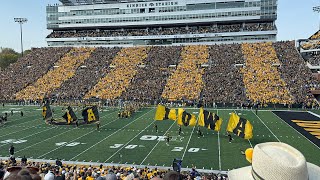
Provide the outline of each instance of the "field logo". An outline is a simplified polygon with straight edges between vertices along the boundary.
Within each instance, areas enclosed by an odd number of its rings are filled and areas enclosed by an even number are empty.
[[[301,127],[306,131],[313,135],[314,136],[318,139],[320,139],[320,121],[311,121],[297,120],[293,120],[291,121],[297,124],[297,125]]]

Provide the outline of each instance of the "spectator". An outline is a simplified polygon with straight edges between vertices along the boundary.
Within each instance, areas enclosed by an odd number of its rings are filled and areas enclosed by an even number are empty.
[[[252,158],[252,166],[249,166],[229,171],[228,174],[230,180],[239,180],[258,179],[279,180],[277,179],[290,180],[300,180],[305,179],[312,180],[319,179],[320,175],[320,167],[313,164],[307,162],[303,154],[296,149],[287,144],[283,143],[275,142],[270,142],[266,143],[257,144],[254,148]]]

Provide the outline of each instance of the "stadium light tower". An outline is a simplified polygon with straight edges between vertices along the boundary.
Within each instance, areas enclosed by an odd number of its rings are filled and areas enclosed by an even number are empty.
[[[21,54],[23,57],[23,37],[22,28],[22,24],[27,22],[28,21],[27,18],[14,18],[14,21],[20,24],[20,33],[21,47]]]
[[[319,15],[320,11],[320,6],[315,6],[314,8],[313,6],[313,11],[318,13]],[[319,22],[319,30],[320,28],[320,20]]]

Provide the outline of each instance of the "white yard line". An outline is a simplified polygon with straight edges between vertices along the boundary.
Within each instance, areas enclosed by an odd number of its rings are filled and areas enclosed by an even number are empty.
[[[34,146],[49,140],[56,137],[64,134],[68,132],[73,130],[77,130],[78,129],[74,129],[70,128],[69,130],[65,131],[64,132],[51,137],[41,141],[37,143],[31,145],[18,151],[17,152],[17,153],[26,149],[28,149]],[[109,113],[101,117],[102,118],[115,112],[110,112],[112,113]],[[112,121],[113,122],[116,120]]]
[[[320,115],[317,114],[311,111],[306,111],[311,114],[312,114],[312,115],[317,117],[320,118]]]
[[[196,124],[193,128],[189,138],[186,146],[184,150],[184,152],[181,158],[181,160],[183,160],[186,152],[191,139],[195,128],[196,126]]]
[[[251,139],[248,139],[249,145],[250,143],[251,148],[253,148],[252,144],[250,140]]]
[[[42,124],[37,124],[39,125],[30,126],[32,127],[28,127],[24,129],[23,129],[13,132],[6,134],[5,134],[1,136],[0,137],[2,137],[13,134],[19,132],[32,128],[38,126]],[[13,125],[12,127],[14,127]],[[1,129],[0,128],[0,130],[1,130]]]
[[[150,112],[151,110],[152,112],[152,109],[146,113],[142,115],[136,119],[132,121],[126,125],[119,129],[103,139],[93,145],[80,153],[69,160],[72,160],[86,152],[100,143],[105,140],[117,133],[122,130],[126,128],[124,127],[126,127],[133,123]]]
[[[287,122],[283,120],[278,116],[271,111],[276,117],[282,121],[286,122],[284,123],[286,124],[293,129],[303,137],[306,139],[315,146],[319,149],[320,149],[320,147],[319,147],[306,137],[303,135],[298,131],[287,123]]]
[[[142,133],[155,122],[152,121],[151,124],[150,124],[144,129],[139,132],[141,133],[139,133],[128,142],[126,144],[122,145],[122,147],[117,150],[119,151],[117,151],[106,160],[103,162],[106,162],[112,158],[114,156],[125,147],[137,137]]]
[[[23,124],[28,123],[35,121],[41,120],[41,118],[38,119],[36,119],[29,121],[27,121],[22,123],[11,125],[6,126],[6,124],[4,124],[3,128],[0,129],[5,129],[19,126]],[[10,122],[12,121],[8,121],[6,123]]]
[[[159,140],[155,145],[143,160],[140,164],[141,166],[143,163],[149,156],[156,147],[160,142]],[[172,124],[164,134],[164,135],[167,134],[167,133],[176,122],[175,120]]]
[[[29,135],[21,138],[19,139],[24,139],[38,134],[49,130],[54,128],[49,128],[51,129],[46,129],[42,131],[40,131],[36,133]],[[4,145],[0,145],[0,147],[7,145],[8,144],[2,144]]]
[[[18,151],[16,153],[20,152],[26,149],[28,149],[43,142],[47,141],[51,139],[64,134],[72,130],[73,130],[75,129],[71,129],[69,130],[64,132],[51,137],[44,140],[40,141],[37,143],[33,144]]]
[[[221,150],[220,137],[220,131],[218,131],[218,146],[219,160],[219,169],[221,172]],[[217,110],[217,116],[218,114],[218,108]]]
[[[279,139],[271,130],[261,119],[261,118],[252,111],[250,111],[258,117],[258,118],[267,128],[278,141],[281,142]],[[271,112],[272,112],[272,111],[271,110]]]

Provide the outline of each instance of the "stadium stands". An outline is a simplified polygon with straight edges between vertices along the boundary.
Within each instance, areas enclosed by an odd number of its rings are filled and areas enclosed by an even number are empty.
[[[46,95],[51,93],[54,90],[60,87],[63,82],[72,77],[73,77],[77,68],[84,63],[85,60],[90,57],[90,55],[95,48],[74,48],[57,62],[55,64],[51,70],[49,70],[47,74],[40,78],[32,85],[30,85],[16,94],[16,99],[43,99]]]
[[[290,104],[294,102],[285,82],[281,79],[280,74],[277,69],[277,66],[281,64],[273,47],[271,42],[266,43],[252,44],[242,44],[242,50],[244,55],[245,61],[245,67],[241,71],[243,74],[243,79],[247,92],[247,96],[251,101],[263,103],[263,104],[270,103],[279,104],[277,103],[286,104]]]
[[[206,102],[227,103],[234,103],[238,104],[257,101],[264,103],[288,104],[295,103],[308,105],[316,103],[310,90],[318,90],[320,86],[312,76],[312,74],[295,48],[295,42],[279,42],[275,43],[215,45],[209,46],[174,46],[166,47],[162,46],[150,47],[118,48],[73,48],[48,48],[34,49],[30,54],[16,62],[0,73],[0,83],[5,84],[0,90],[0,99],[5,100],[15,99],[16,92],[16,99],[27,99],[36,100],[45,96],[55,96],[59,99],[78,99],[96,97],[106,99],[138,100],[152,102],[156,100],[198,100],[202,97]],[[319,58],[315,56],[315,64]]]
[[[235,65],[243,65],[244,61],[243,56],[241,50],[241,45],[237,44],[231,44],[229,45],[220,45],[210,46],[209,51],[210,55],[210,59],[212,66],[206,69],[204,76],[205,87],[203,92],[204,98],[203,98],[206,102],[229,103],[235,103],[240,104],[246,101],[245,90],[244,85],[242,79],[242,75],[240,72],[240,67]]]
[[[180,56],[181,51],[181,47],[177,47],[173,46],[163,47],[155,46],[149,51],[145,66],[140,67],[137,74],[128,88],[127,91],[122,94],[122,99],[129,100],[139,100],[143,101],[158,100],[159,96],[162,92],[166,83],[167,79],[175,69],[175,68],[168,66],[178,64]]]
[[[38,162],[28,161],[25,163],[21,162],[13,163],[9,160],[0,160],[0,172],[5,172],[5,169],[12,167],[16,169],[10,173],[11,179],[20,179],[12,175],[20,175],[18,167],[22,167],[25,171],[23,175],[25,179],[62,179],[71,180],[76,179],[97,180],[101,180],[105,179],[110,180],[125,179],[123,180],[132,179],[153,179],[151,178],[169,179],[169,177],[179,179],[220,179],[222,180],[227,179],[227,175],[218,174],[210,173],[205,173],[199,172],[193,168],[189,171],[182,171],[180,175],[176,172],[171,170],[166,169],[162,169],[154,167],[148,167],[140,168],[142,167],[118,166],[105,166],[101,164],[100,166],[91,165],[71,164],[66,164],[62,163],[60,166],[53,163],[45,162]],[[0,179],[2,179],[2,176],[8,176],[8,174],[0,173]]]
[[[317,32],[310,37],[309,39],[311,40],[320,39],[320,31]]]
[[[181,60],[175,72],[168,78],[167,83],[163,92],[162,97],[169,100],[197,100],[199,97],[201,92],[204,85],[203,80],[202,82],[202,77],[204,73],[204,68],[200,65],[207,64],[209,55],[208,47],[204,45],[200,45],[198,46],[187,46],[182,49],[181,54]]]
[[[105,77],[101,78],[99,82],[85,95],[85,98],[96,97],[107,99],[114,99],[120,97],[121,95],[131,83],[132,79],[136,74],[138,70],[138,65],[142,65],[147,57],[147,55],[149,48],[143,47],[135,47],[133,48],[124,48],[119,51],[117,55],[112,62],[110,66],[113,68]]]
[[[21,90],[25,87],[31,84],[44,75],[49,69],[53,67],[54,63],[60,59],[65,53],[69,52],[71,48],[33,48],[31,53],[19,59],[16,63],[12,64],[4,70],[0,71],[0,82],[1,86],[0,91],[0,99],[5,99],[7,100],[14,99],[15,93]]]
[[[84,63],[83,65],[78,68],[74,76],[63,83],[60,88],[57,89],[52,92],[52,95],[56,95],[60,99],[78,99],[83,97],[90,89],[96,85],[100,78],[104,77],[111,62],[116,55],[120,48],[103,48],[99,47],[91,55]]]
[[[54,31],[46,38],[59,38],[82,37],[104,37],[127,36],[135,36],[158,35],[166,35],[185,34],[189,34],[212,33],[235,32],[252,31],[256,31],[277,30],[273,23],[248,23],[246,24],[239,24],[217,25],[191,26],[185,27],[172,27],[168,28],[164,27],[158,27],[154,28],[152,27],[145,29],[126,29],[104,30],[83,30],[75,31],[77,30],[67,31]]]
[[[295,47],[295,41],[288,41],[286,42],[277,42],[272,45],[276,48],[275,49],[278,57],[281,62],[281,66],[279,67],[279,71],[282,75],[283,80],[287,83],[289,91],[295,98],[295,103],[303,103],[306,105],[315,103],[314,100],[315,100],[313,96],[310,92],[310,90],[318,89],[320,88],[319,83],[313,78],[310,68],[309,70],[304,61],[300,55],[297,51]]]

